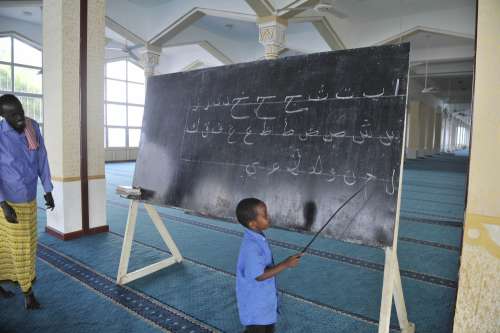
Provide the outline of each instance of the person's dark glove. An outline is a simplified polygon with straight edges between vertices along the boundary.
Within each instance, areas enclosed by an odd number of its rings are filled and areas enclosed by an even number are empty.
[[[0,201],[0,206],[2,209],[5,217],[8,222],[13,223],[18,223],[17,219],[17,215],[15,211],[6,201],[2,201],[1,203]]]
[[[55,205],[53,197],[51,193],[52,192],[47,192],[44,196],[46,209],[50,209],[52,211],[55,207]]]

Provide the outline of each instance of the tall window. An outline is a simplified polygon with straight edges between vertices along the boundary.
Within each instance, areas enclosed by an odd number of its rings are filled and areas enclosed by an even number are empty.
[[[14,36],[0,35],[0,95],[7,94],[14,94],[21,100],[26,115],[40,123],[43,130],[42,89],[42,53],[40,49]]]
[[[141,133],[145,94],[144,81],[144,72],[142,68],[128,60],[118,60],[106,64],[105,92],[105,147],[138,147]]]

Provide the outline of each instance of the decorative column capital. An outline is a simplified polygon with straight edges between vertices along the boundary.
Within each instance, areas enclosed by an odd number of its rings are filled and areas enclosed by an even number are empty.
[[[286,37],[287,20],[281,18],[276,16],[272,16],[270,17],[266,17],[260,18],[257,22],[259,29],[259,42],[264,45],[265,51],[265,59],[277,59],[280,52],[284,47]]]
[[[161,54],[161,49],[156,47],[149,46],[145,46],[147,47],[142,51],[140,55],[141,61],[142,66],[143,64],[145,76],[146,78],[151,76],[154,75],[154,70],[156,66],[159,62],[159,58]]]

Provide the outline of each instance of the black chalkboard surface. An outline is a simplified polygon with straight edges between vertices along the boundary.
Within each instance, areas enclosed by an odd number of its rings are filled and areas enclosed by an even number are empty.
[[[152,77],[148,81],[143,129],[133,184],[143,189],[145,202],[178,207],[221,218],[234,219],[236,204],[244,197],[256,197],[266,202],[273,226],[308,232],[318,231],[336,208],[368,181],[368,185],[343,209],[323,232],[325,236],[352,242],[381,247],[392,245],[395,220],[404,127],[409,53],[409,44],[396,45],[321,53],[219,67]]]

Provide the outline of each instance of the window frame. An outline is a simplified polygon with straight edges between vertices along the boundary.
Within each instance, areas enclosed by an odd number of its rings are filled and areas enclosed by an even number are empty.
[[[104,76],[104,110],[105,144],[105,149],[138,149],[138,147],[129,147],[129,129],[138,129],[142,131],[142,127],[134,126],[129,126],[128,114],[129,112],[129,106],[141,107],[144,108],[144,104],[129,103],[128,100],[128,83],[142,84],[145,90],[146,81],[142,82],[128,80],[128,62],[129,62],[139,67],[144,71],[144,67],[137,61],[128,57],[116,57],[118,58],[106,59],[105,66],[109,63],[121,61],[126,61],[125,79],[108,78],[107,75],[107,70],[105,67]],[[125,102],[107,101],[107,80],[110,80],[125,83],[126,91]],[[110,104],[125,106],[125,114],[126,126],[110,125],[107,124],[107,105]],[[121,147],[109,147],[109,137],[108,128],[120,128],[125,129],[125,146]]]
[[[35,42],[26,37],[19,34],[15,32],[0,32],[0,37],[9,37],[11,40],[11,57],[10,62],[0,61],[0,65],[5,65],[10,66],[11,80],[11,90],[0,90],[0,94],[13,94],[19,97],[23,97],[40,98],[42,107],[41,113],[42,121],[36,121],[39,123],[41,131],[43,134],[45,116],[44,118],[44,111],[43,104],[44,106],[43,91],[43,56],[42,47]],[[41,71],[42,79],[42,93],[40,94],[21,92],[15,92],[15,83],[14,68],[19,67],[31,69],[36,69]],[[36,49],[42,53],[42,67],[20,64],[14,62],[14,38]]]

